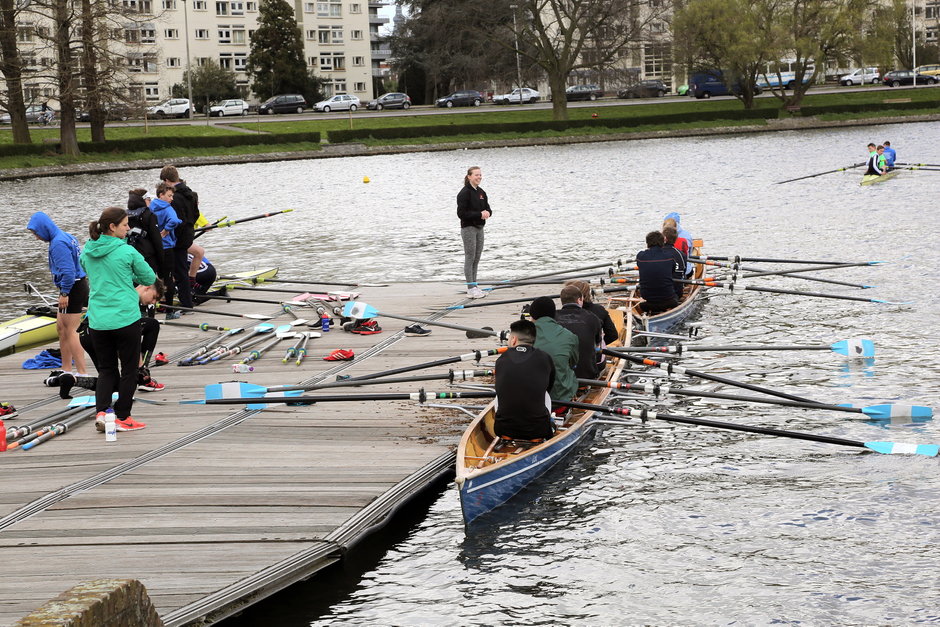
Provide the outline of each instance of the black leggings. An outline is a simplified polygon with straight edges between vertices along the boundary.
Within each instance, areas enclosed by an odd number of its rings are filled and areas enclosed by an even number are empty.
[[[97,359],[98,379],[96,387],[96,412],[105,411],[111,404],[112,393],[117,383],[118,399],[113,405],[117,419],[124,419],[131,415],[134,393],[137,387],[138,365],[140,357],[141,329],[139,320],[126,326],[112,330],[103,330],[89,329],[89,333],[94,346]]]

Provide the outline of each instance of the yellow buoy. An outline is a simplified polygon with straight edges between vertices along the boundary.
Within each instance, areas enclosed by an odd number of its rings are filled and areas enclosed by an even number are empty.
[[[364,176],[363,179],[363,183],[368,183],[370,182],[370,178],[368,176]]]

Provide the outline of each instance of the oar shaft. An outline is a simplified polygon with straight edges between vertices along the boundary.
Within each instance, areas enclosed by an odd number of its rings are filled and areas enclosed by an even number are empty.
[[[864,302],[887,302],[876,299],[860,297],[832,294],[775,288],[760,287],[731,283],[725,283],[717,281],[710,281],[687,280],[673,279],[678,282],[702,285],[713,287],[725,287],[733,290],[741,290],[779,294],[784,294],[841,300]]]
[[[206,404],[247,404],[270,403],[304,403],[362,401],[409,400],[414,400],[422,403],[428,400],[436,400],[466,398],[490,398],[494,396],[496,391],[447,392],[427,392],[423,390],[415,393],[393,393],[330,395],[302,396],[224,398],[204,400]]]
[[[679,344],[672,346],[635,346],[617,348],[617,352],[640,353],[663,353],[680,355],[685,352],[721,352],[744,351],[792,351],[809,350],[813,351],[832,350],[830,345],[751,345],[705,346],[690,344]]]
[[[816,177],[821,176],[828,174],[840,172],[844,171],[865,165],[865,163],[858,163],[852,165],[825,172],[815,174],[807,175],[795,178],[777,182],[776,184],[782,184]]]
[[[191,308],[174,305],[162,305],[166,308],[183,311],[189,311],[212,315],[216,315],[245,318],[254,319],[270,319],[272,316],[268,316],[249,314],[242,314],[218,311],[198,309]]]
[[[176,320],[158,320],[159,324],[170,326],[176,326],[199,329],[205,331],[229,331],[231,328],[212,325],[205,323],[193,323]]]
[[[736,257],[707,255],[709,256],[688,257],[690,261],[701,261],[714,260],[738,262],[773,263],[788,263],[818,265],[841,265],[854,262],[839,261],[783,259]]]
[[[277,279],[271,278],[269,279],[252,279],[246,280],[254,284],[269,283],[279,283],[303,285],[333,286],[356,287],[360,284],[356,283],[344,282],[330,282],[287,279]],[[223,276],[222,279],[229,280],[239,280],[239,277],[231,276]]]
[[[508,350],[506,347],[473,352],[453,357],[392,369],[386,371],[352,377],[345,381],[360,381],[379,378],[433,367],[466,361],[475,361],[479,362],[484,356],[491,356],[499,354]]]
[[[413,322],[458,330],[474,332],[483,335],[489,335],[500,338],[501,332],[485,329],[481,329],[437,321],[428,320],[420,318],[398,315],[389,314],[385,312],[377,312],[377,315],[389,318]]]
[[[364,380],[347,379],[331,382],[308,385],[284,386],[276,386],[267,388],[271,392],[277,392],[299,390],[311,391],[329,388],[346,387],[357,387],[361,386],[419,382],[437,380],[460,381],[469,380],[475,377],[489,376],[493,374],[493,370],[488,369],[455,371],[451,370],[445,374],[420,375],[408,377],[388,378]]]
[[[213,229],[228,227],[233,225],[261,219],[293,211],[293,209],[284,209],[286,210],[281,210],[262,214],[245,218],[228,220],[221,220],[215,223],[193,230],[197,235]]]
[[[226,295],[216,295],[206,294],[201,297],[204,298],[218,300],[240,302],[281,305],[283,302],[292,303],[288,300],[278,300],[262,299],[242,297],[237,297]],[[295,303],[298,305],[302,305],[302,303]]]

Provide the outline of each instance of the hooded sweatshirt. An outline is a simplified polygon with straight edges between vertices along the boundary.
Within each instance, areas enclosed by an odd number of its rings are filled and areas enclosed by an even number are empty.
[[[122,239],[102,234],[98,239],[88,241],[80,257],[81,265],[88,274],[90,286],[88,312],[89,328],[96,330],[112,330],[122,328],[140,319],[139,297],[133,283],[147,286],[152,285],[156,279],[156,275],[140,253]]]
[[[74,236],[59,229],[48,215],[43,212],[36,212],[30,218],[27,228],[49,244],[48,255],[48,263],[55,284],[61,294],[69,294],[75,282],[87,276],[79,263],[80,248],[77,240]]]
[[[681,224],[680,215],[676,212],[672,212],[667,214],[664,219],[667,219],[671,218],[675,220],[677,227],[677,234],[679,238],[685,238],[688,242],[689,255],[692,255],[693,242],[693,238],[689,231],[683,228]],[[685,274],[687,276],[691,274],[693,270],[693,266],[692,262],[687,262]]]
[[[163,237],[162,244],[164,250],[175,248],[177,241],[175,230],[181,223],[174,208],[168,203],[157,197],[151,201],[150,209],[156,217],[158,225],[160,231],[166,231],[167,235]]]

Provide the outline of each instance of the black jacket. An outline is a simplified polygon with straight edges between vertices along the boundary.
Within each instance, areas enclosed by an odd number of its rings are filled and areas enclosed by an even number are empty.
[[[568,303],[556,312],[555,318],[558,324],[575,334],[578,338],[579,346],[579,360],[574,372],[578,378],[595,379],[600,370],[599,357],[596,347],[600,344],[602,333],[602,324],[599,318],[592,312],[582,308],[575,303]]]
[[[661,246],[655,246],[639,252],[636,256],[636,261],[639,272],[639,290],[642,297],[647,301],[655,302],[666,301],[676,298],[676,292],[673,279],[676,261],[671,250],[667,250]]]
[[[176,239],[175,249],[187,249],[192,245],[194,238],[194,225],[199,216],[198,197],[182,180],[175,187],[172,205],[182,223],[175,229]]]
[[[482,212],[485,210],[493,214],[488,203],[488,198],[485,191],[479,187],[475,189],[467,182],[457,196],[457,214],[461,222],[461,227],[476,226],[485,226],[486,221],[482,217]]]
[[[159,277],[164,276],[163,269],[165,256],[160,231],[156,217],[141,200],[141,206],[130,208],[133,203],[133,197],[128,203],[128,223],[131,229],[128,234],[126,241],[138,250]]]
[[[553,433],[549,410],[546,404],[546,396],[554,383],[555,369],[553,360],[547,353],[531,346],[519,346],[509,349],[497,359],[495,367],[495,385],[498,401],[494,427],[497,435],[523,439],[549,438]]]

